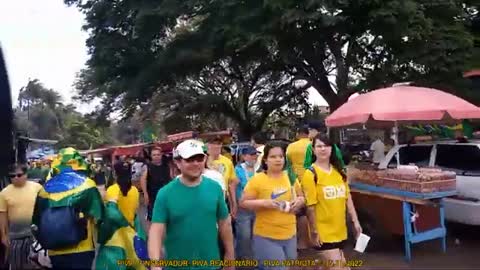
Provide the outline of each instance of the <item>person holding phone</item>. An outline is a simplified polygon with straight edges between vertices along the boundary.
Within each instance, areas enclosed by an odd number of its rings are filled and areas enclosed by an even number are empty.
[[[297,259],[296,220],[296,212],[304,206],[304,196],[297,178],[292,183],[285,169],[286,160],[285,156],[285,152],[281,144],[275,143],[268,143],[264,149],[264,155],[262,159],[262,166],[263,172],[257,173],[249,180],[244,189],[240,204],[241,207],[255,212],[255,219],[253,233],[253,250],[255,258],[259,263],[259,269],[286,269],[282,266],[272,268],[264,262],[273,261],[278,261],[293,260]]]

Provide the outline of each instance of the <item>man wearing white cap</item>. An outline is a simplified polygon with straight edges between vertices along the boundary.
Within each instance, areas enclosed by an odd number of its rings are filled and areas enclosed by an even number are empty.
[[[224,253],[224,260],[234,260],[233,239],[231,221],[222,189],[215,181],[202,175],[205,167],[206,157],[201,142],[194,140],[188,140],[179,144],[174,151],[174,160],[181,174],[160,190],[157,195],[153,210],[152,224],[150,228],[148,243],[149,256],[151,260],[183,261],[188,259],[190,268],[196,262],[204,261],[208,262],[220,260],[220,249],[218,242],[219,234],[222,241]],[[213,265],[201,266],[202,269],[217,269],[222,267]],[[162,253],[163,244],[165,248],[165,257]]]

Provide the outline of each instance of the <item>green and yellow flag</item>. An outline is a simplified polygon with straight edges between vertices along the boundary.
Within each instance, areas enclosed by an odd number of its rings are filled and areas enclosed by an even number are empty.
[[[48,180],[38,194],[36,201],[32,218],[32,223],[38,226],[48,226],[48,224],[39,225],[43,213],[49,208],[66,207],[72,207],[80,212],[81,215],[87,217],[87,225],[88,237],[74,246],[59,250],[49,250],[49,256],[77,253],[96,250],[93,244],[93,234],[95,223],[99,223],[102,221],[104,208],[103,201],[94,181],[86,176],[84,173],[87,167],[84,160],[75,149],[71,148],[61,149],[57,157],[52,163],[52,169]],[[67,232],[72,228],[64,228]]]
[[[148,254],[147,250],[146,239],[142,238],[128,222],[119,210],[116,202],[107,202],[105,209],[105,216],[104,221],[98,227],[98,241],[100,246],[96,260],[96,269],[109,270],[114,270],[118,269],[125,270],[140,270],[147,269]],[[135,222],[139,222],[137,218]]]
[[[57,175],[61,172],[67,170],[85,173],[87,176],[90,169],[89,166],[85,160],[80,154],[77,150],[71,147],[69,147],[60,150],[58,154],[54,159],[51,164],[51,169],[49,175],[47,176],[47,180]]]

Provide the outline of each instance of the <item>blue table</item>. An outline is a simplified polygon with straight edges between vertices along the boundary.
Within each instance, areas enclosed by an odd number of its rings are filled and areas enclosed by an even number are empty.
[[[411,261],[411,245],[435,239],[442,239],[442,251],[446,253],[446,238],[445,215],[443,198],[456,195],[456,191],[439,192],[431,193],[418,193],[399,190],[358,183],[350,183],[351,191],[376,196],[380,196],[388,199],[392,199],[402,201],[402,209],[405,244],[405,257],[407,261]],[[440,214],[440,226],[431,230],[422,232],[418,232],[411,222],[411,213],[415,211],[415,205],[434,205],[438,207]]]

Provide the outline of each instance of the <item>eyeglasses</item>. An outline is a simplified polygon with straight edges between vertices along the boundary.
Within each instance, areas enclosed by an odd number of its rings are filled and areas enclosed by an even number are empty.
[[[10,178],[21,177],[25,174],[23,173],[18,173],[16,174],[9,174],[9,176]]]

